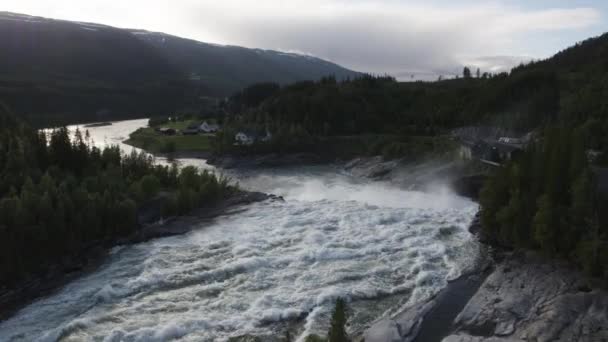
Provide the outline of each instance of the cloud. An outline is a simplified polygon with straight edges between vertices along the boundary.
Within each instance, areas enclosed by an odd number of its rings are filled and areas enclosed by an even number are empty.
[[[478,59],[484,56],[506,55],[512,49],[519,54],[525,52],[518,40],[525,40],[525,35],[532,32],[552,32],[586,28],[595,24],[600,20],[599,11],[590,8],[554,9],[529,11],[497,4],[485,5],[478,3],[463,7],[428,5],[415,5],[390,1],[313,1],[292,0],[287,3],[276,0],[257,1],[258,6],[250,6],[246,1],[227,0],[220,2],[203,1],[192,5],[194,9],[190,18],[191,22],[205,26],[206,31],[222,40],[242,45],[277,49],[302,51],[335,61],[358,70],[385,73],[431,72],[437,70],[457,70],[467,62],[480,62],[474,65],[496,71],[509,68],[527,57],[502,59]],[[494,65],[490,61],[499,62]]]
[[[553,46],[541,47],[548,42],[531,40],[530,35],[554,34],[586,29],[600,23],[600,12],[592,8],[550,8],[535,10],[505,5],[506,1],[469,0],[460,2],[439,0],[409,1],[385,0],[221,0],[174,0],[170,2],[144,0],[116,1],[89,0],[85,2],[73,0],[56,0],[52,6],[42,6],[38,0],[21,0],[10,4],[16,8],[32,9],[33,14],[55,16],[66,19],[95,21],[123,27],[137,27],[170,33],[209,42],[288,51],[300,51],[327,59],[360,71],[401,75],[418,74],[446,74],[458,72],[464,64],[495,71],[506,69],[530,57],[513,57],[529,55],[534,50],[533,58],[548,57]]]

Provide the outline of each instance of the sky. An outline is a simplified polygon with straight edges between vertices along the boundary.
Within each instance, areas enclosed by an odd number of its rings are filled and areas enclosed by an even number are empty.
[[[162,32],[211,43],[269,49],[308,54],[329,60],[354,70],[379,74],[390,74],[401,79],[413,77],[423,79],[456,73],[465,65],[491,72],[503,71],[524,61],[546,58],[579,41],[608,31],[608,0],[600,0],[165,0],[0,0],[0,10],[60,19],[93,22],[126,28],[138,28]]]

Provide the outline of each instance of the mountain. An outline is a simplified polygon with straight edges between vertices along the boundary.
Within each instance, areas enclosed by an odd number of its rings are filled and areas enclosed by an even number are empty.
[[[224,97],[250,84],[268,81],[284,84],[331,75],[341,78],[352,77],[357,73],[323,60],[309,56],[273,51],[208,44],[164,34],[138,30],[116,28],[105,25],[50,19],[0,11],[0,49],[6,53],[0,54],[0,98],[16,111],[36,122],[79,121],[133,117],[170,112],[193,104],[202,97]]]
[[[206,85],[213,84],[212,90],[218,95],[229,95],[251,84],[263,82],[274,82],[284,84],[302,80],[320,79],[324,76],[333,75],[340,79],[356,76],[357,73],[330,62],[311,56],[267,50],[209,44],[160,33],[141,30],[129,30],[133,35],[152,46],[176,68],[187,74],[190,80]]]

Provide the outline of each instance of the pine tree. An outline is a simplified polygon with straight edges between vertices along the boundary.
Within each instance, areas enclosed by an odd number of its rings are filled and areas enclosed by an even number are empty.
[[[332,316],[330,329],[328,335],[328,342],[348,342],[349,340],[345,330],[346,320],[346,306],[345,301],[341,298],[337,298],[335,306],[334,311]]]
[[[146,175],[141,179],[140,183],[141,191],[145,199],[150,199],[157,195],[160,190],[160,186],[161,186],[160,182],[156,176],[152,175]]]
[[[541,248],[545,252],[550,255],[557,253],[557,231],[556,227],[557,223],[555,219],[556,212],[554,203],[550,196],[544,195],[539,199],[538,206],[538,210],[533,220],[534,237],[536,242]]]

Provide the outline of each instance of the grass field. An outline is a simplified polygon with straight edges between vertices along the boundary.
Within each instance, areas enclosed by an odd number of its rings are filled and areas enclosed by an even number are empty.
[[[187,128],[190,124],[195,123],[199,124],[202,122],[199,120],[186,120],[184,121],[170,122],[163,124],[158,127],[162,127],[171,128],[178,130],[183,130]]]
[[[209,135],[177,135],[171,136],[163,135],[157,132],[152,128],[141,128],[130,134],[130,138],[125,143],[145,150],[154,153],[189,152],[206,152],[211,151],[214,137]],[[169,127],[179,129],[183,129],[189,125],[189,121],[184,121],[165,125],[162,127]]]

